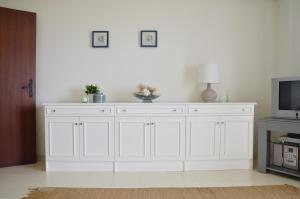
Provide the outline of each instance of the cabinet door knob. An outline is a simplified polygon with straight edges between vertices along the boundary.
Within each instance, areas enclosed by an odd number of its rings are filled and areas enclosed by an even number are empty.
[[[103,109],[101,109],[100,112],[105,112],[105,110]]]
[[[146,125],[150,125],[150,123],[146,123]]]
[[[151,125],[154,125],[156,123],[152,122]]]
[[[75,121],[74,125],[78,125],[77,121],[76,123]]]
[[[52,112],[56,112],[55,108],[54,110],[53,108]]]
[[[128,110],[124,109],[123,108],[122,112],[126,112]]]

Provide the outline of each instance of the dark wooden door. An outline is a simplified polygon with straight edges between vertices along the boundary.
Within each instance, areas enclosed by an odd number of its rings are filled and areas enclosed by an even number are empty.
[[[35,123],[36,119],[35,106],[35,79],[36,25],[36,14],[28,12],[14,10],[0,7],[0,167],[16,165],[36,162],[36,128]]]

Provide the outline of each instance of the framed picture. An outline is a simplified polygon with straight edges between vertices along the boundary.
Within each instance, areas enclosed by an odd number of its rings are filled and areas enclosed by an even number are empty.
[[[92,31],[92,47],[95,48],[108,48],[109,46],[109,31]]]
[[[157,31],[155,30],[142,30],[141,33],[140,37],[141,41],[140,40],[141,47],[157,47]]]

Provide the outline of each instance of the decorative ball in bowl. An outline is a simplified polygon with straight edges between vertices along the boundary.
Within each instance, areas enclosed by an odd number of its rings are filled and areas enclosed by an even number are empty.
[[[142,100],[143,103],[152,103],[152,99],[153,100],[159,97],[161,95],[150,95],[146,96],[140,93],[134,93],[133,95],[137,98],[141,100]]]
[[[160,95],[158,94],[158,90],[155,88],[154,87],[142,84],[139,84],[138,87],[138,92],[135,92],[133,95],[137,98],[141,100],[142,100],[143,103],[152,103],[152,99],[153,100],[159,97]]]

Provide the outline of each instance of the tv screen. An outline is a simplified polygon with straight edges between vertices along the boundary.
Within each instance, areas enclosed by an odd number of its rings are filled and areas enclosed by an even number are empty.
[[[300,80],[296,80],[298,81],[280,81],[279,84],[279,110],[300,110]]]

